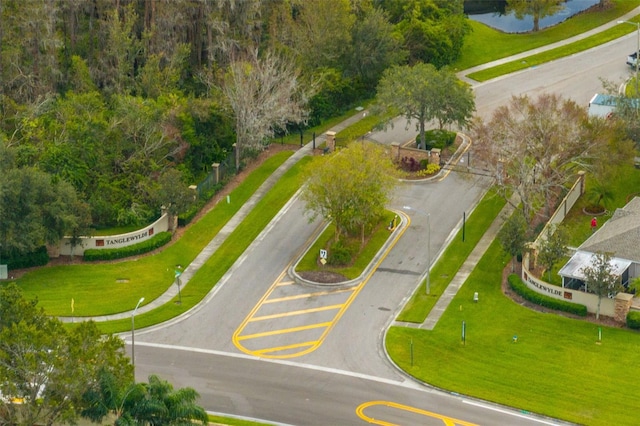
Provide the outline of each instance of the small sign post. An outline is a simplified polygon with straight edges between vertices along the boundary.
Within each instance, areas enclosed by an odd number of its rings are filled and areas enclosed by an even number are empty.
[[[325,265],[327,262],[327,254],[328,256],[327,250],[323,249],[320,249],[320,261],[322,265]]]
[[[180,281],[180,277],[182,273],[183,272],[179,270],[175,270],[175,278],[177,282],[178,289],[179,295],[179,299],[178,304],[181,304],[181,298]]]

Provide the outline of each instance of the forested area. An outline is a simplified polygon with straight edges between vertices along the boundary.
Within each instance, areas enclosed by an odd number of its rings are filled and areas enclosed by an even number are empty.
[[[172,205],[176,185],[186,189],[204,177],[214,162],[225,162],[236,143],[242,159],[250,158],[267,144],[270,136],[316,124],[347,109],[360,100],[373,96],[382,73],[391,66],[425,62],[441,68],[457,58],[469,29],[460,0],[4,0],[0,1],[0,255],[26,254],[65,235],[82,235],[97,227],[145,224],[159,215],[160,205]]]

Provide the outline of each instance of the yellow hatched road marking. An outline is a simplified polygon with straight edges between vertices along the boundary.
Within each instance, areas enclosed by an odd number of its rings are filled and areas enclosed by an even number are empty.
[[[289,263],[267,291],[249,313],[235,331],[232,337],[233,344],[240,350],[250,355],[281,359],[297,357],[307,354],[318,348],[369,280],[400,238],[408,228],[408,225],[397,234],[395,238],[378,259],[369,272],[358,285],[350,288],[312,293],[301,295],[268,299],[279,285],[290,285],[291,280],[283,280],[293,262]],[[242,332],[249,322],[255,321],[254,316],[264,304],[295,300],[299,299],[343,293],[351,292],[332,320],[328,322],[306,326],[241,336]],[[255,350],[251,350],[241,345],[241,340],[247,340],[254,337],[264,337],[322,327],[326,328],[315,342],[294,343],[290,345]],[[264,355],[270,352],[275,352],[297,347],[307,347],[302,352],[280,355]],[[306,247],[317,237],[322,229],[319,227],[315,234],[308,239]],[[395,211],[395,213],[404,217],[410,225],[410,218],[403,212]],[[313,312],[313,309],[308,311]]]
[[[255,316],[249,319],[248,322],[252,322],[264,320],[305,314],[310,313],[319,312],[338,309],[342,307],[342,304],[337,304],[335,305],[330,305],[319,307],[306,309],[302,310],[292,311],[275,314],[260,316]]]
[[[367,422],[374,424],[386,426],[399,426],[397,424],[375,419],[364,414],[363,411],[372,406],[380,405],[389,407],[422,415],[424,416],[441,420],[447,426],[478,426],[477,424],[461,420],[451,417],[405,405],[387,401],[369,401],[371,402],[364,403],[357,407],[356,414],[362,419]]]
[[[278,298],[268,299],[263,302],[263,304],[273,303],[292,300],[301,299],[320,296],[336,294],[353,291],[358,288],[355,287],[351,288],[338,290],[317,292],[313,293],[308,293],[291,296],[289,296]]]
[[[326,322],[322,323],[319,323],[302,326],[284,329],[275,330],[247,335],[241,335],[237,336],[237,340],[243,340],[253,338],[269,336],[281,334],[289,333],[311,329],[327,327],[333,323],[331,322]]]
[[[286,286],[291,285],[295,283],[295,281],[291,280],[287,281],[282,281],[277,283],[276,286]]]
[[[261,355],[272,352],[276,352],[285,350],[289,349],[293,349],[302,347],[306,347],[314,345],[318,342],[316,341],[309,341],[307,342],[302,342],[294,344],[283,346],[263,349],[261,350],[254,351],[255,354]]]

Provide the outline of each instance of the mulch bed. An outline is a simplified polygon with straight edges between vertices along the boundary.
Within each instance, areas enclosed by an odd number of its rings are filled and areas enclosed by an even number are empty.
[[[299,272],[298,275],[302,278],[308,281],[316,283],[327,284],[332,284],[344,282],[350,280],[341,274],[329,271],[306,271],[304,272]]]

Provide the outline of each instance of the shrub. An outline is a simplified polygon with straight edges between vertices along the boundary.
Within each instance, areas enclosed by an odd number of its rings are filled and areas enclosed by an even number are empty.
[[[445,130],[434,129],[425,132],[426,149],[430,150],[434,148],[443,149],[453,144],[457,135],[456,132],[449,131]],[[416,138],[417,141],[419,141],[419,134]]]
[[[328,260],[328,264],[334,266],[343,266],[347,265],[351,263],[353,254],[352,249],[341,240],[339,240],[331,245],[329,252]]]
[[[32,252],[24,254],[18,254],[10,255],[6,258],[2,258],[0,263],[6,264],[8,270],[27,268],[37,266],[42,266],[48,264],[49,258],[45,245],[41,247]]]
[[[124,247],[111,249],[89,249],[84,252],[84,261],[109,260],[113,260],[147,253],[166,244],[171,241],[172,235],[170,232],[160,232],[150,239],[136,244]]]
[[[420,162],[416,160],[412,157],[406,157],[406,156],[401,159],[400,167],[404,170],[410,172],[416,172],[422,169]]]
[[[640,311],[629,311],[627,315],[626,321],[627,323],[627,327],[631,328],[632,329],[640,329]]]
[[[204,202],[199,201],[191,206],[188,210],[178,215],[178,226],[183,227],[190,223],[204,205]]]
[[[436,174],[440,169],[440,166],[437,164],[428,164],[426,168],[426,169],[421,170],[415,174],[419,177],[424,177]]]
[[[511,274],[508,278],[509,285],[515,292],[528,301],[547,308],[575,314],[581,316],[587,316],[587,309],[585,305],[578,304],[552,298],[536,292],[528,288],[519,276],[515,274]]]

